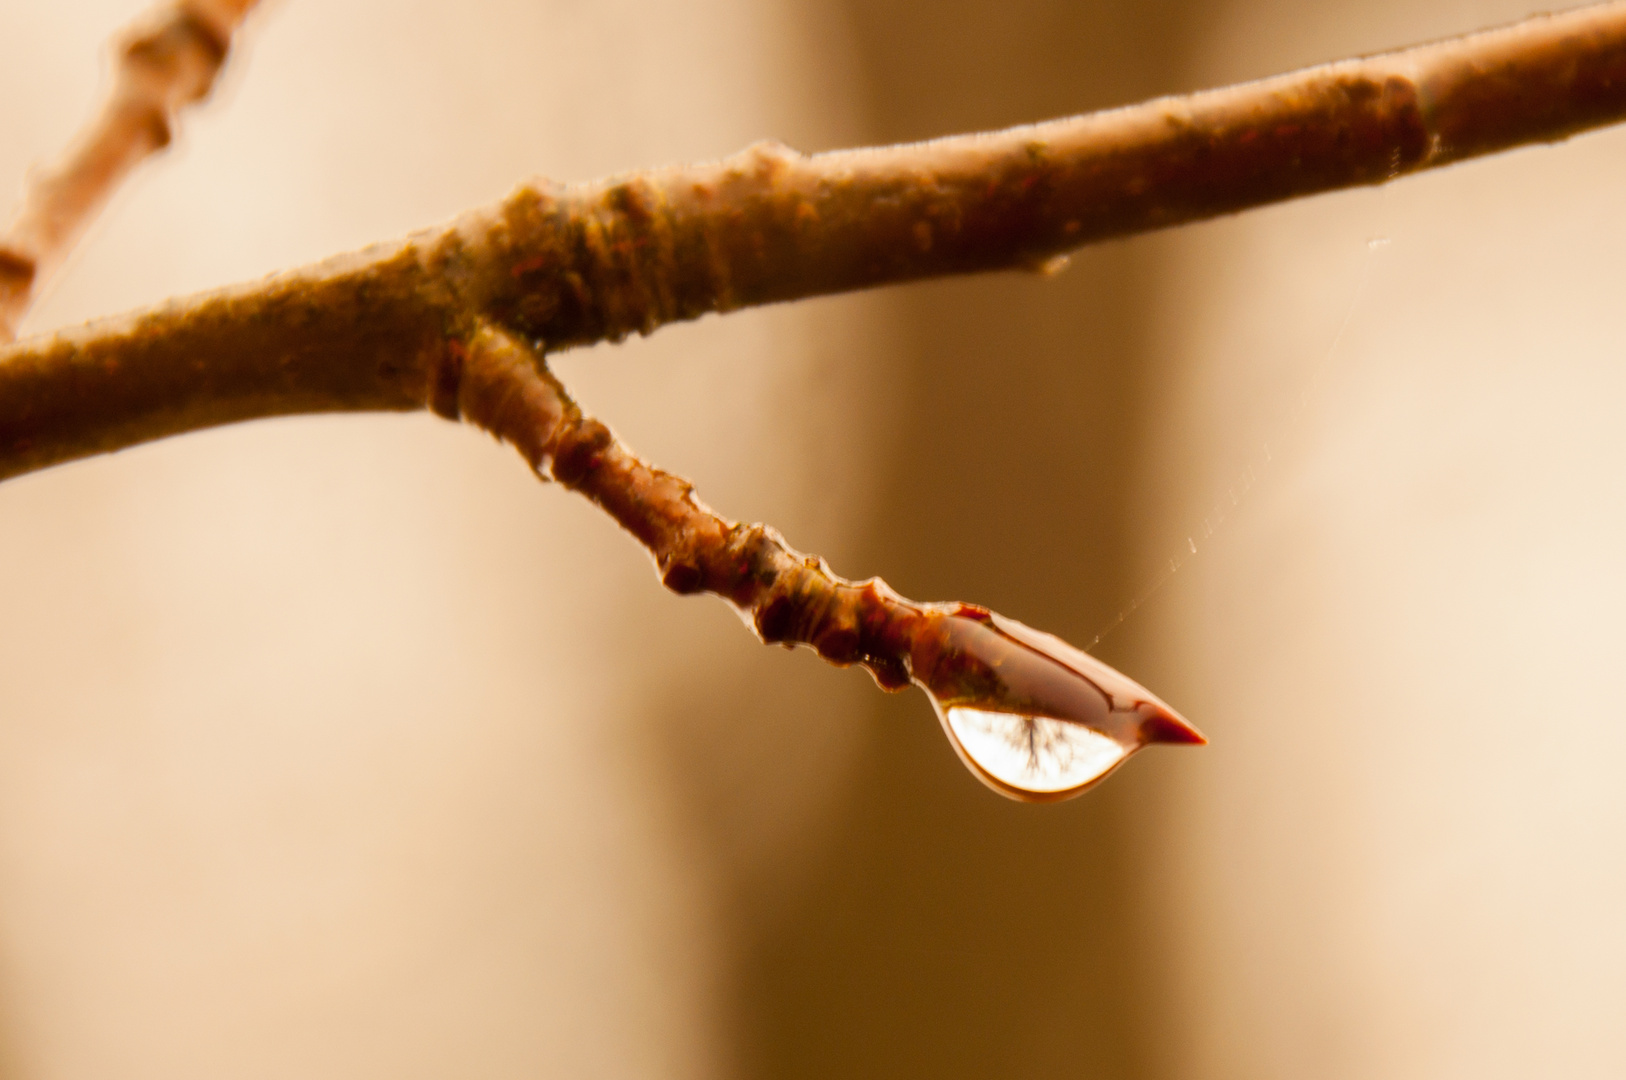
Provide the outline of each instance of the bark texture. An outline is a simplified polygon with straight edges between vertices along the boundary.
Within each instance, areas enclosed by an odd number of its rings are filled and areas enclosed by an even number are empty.
[[[1369,184],[1533,141],[1553,141],[1626,116],[1626,2],[1533,19],[1499,30],[1231,87],[1041,124],[901,146],[803,156],[777,144],[759,144],[722,162],[660,169],[572,187],[524,186],[497,206],[392,245],[272,279],[14,346],[0,354],[0,478],[159,437],[235,420],[298,412],[432,407],[451,343],[484,320],[548,352],[625,335],[711,312],[924,278],[1014,267],[1054,268],[1058,256],[1079,245],[1341,187]]]

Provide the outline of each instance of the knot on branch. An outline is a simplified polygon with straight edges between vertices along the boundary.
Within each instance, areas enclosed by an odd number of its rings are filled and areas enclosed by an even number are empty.
[[[621,340],[634,333],[645,334],[682,315],[674,286],[681,266],[665,192],[648,177],[638,174],[562,194],[533,185],[522,188],[505,200],[497,220],[475,244],[487,244],[507,271],[490,277],[481,305],[496,321],[516,329],[527,338],[565,345],[586,340]]]
[[[131,91],[141,91],[162,114],[178,106],[199,100],[206,96],[226,58],[230,47],[230,27],[221,27],[189,4],[180,4],[148,27],[132,35],[123,45],[121,72],[131,85]]]
[[[876,579],[854,583],[835,575],[821,558],[797,553],[772,526],[729,522],[697,499],[689,481],[642,462],[602,422],[583,414],[535,351],[505,330],[484,323],[463,340],[450,343],[429,376],[431,407],[444,416],[466,419],[516,446],[535,470],[599,504],[650,551],[663,582],[680,595],[708,591],[729,601],[764,642],[808,646],[836,665],[863,664],[883,688],[899,689],[910,684],[909,650],[921,611]]]

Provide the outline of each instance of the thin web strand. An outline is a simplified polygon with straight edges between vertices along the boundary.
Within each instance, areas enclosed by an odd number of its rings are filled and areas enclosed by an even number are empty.
[[[1381,188],[1376,228],[1369,231],[1359,277],[1330,342],[1304,377],[1304,383],[1298,395],[1269,429],[1275,434],[1250,440],[1254,448],[1244,465],[1233,473],[1223,495],[1211,503],[1200,520],[1183,530],[1185,539],[1172,546],[1172,553],[1159,563],[1159,569],[1085,646],[1088,652],[1120,628],[1240,515],[1249,498],[1275,474],[1280,450],[1295,442],[1309,406],[1332,368],[1334,361],[1370,291],[1375,257],[1393,243],[1388,227],[1389,188]]]

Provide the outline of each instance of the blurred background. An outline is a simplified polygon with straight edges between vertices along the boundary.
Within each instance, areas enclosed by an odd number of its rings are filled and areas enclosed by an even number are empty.
[[[513,453],[429,415],[284,419],[184,437],[0,485],[0,1075],[22,1077],[664,1077],[1581,1078],[1626,1075],[1626,719],[1618,689],[1626,582],[1621,278],[1623,130],[1080,252],[1062,276],[998,275],[734,314],[558,359],[585,404],[729,516],[768,521],[851,577],[880,574],[909,597],[972,600],[1087,645],[1155,689],[1210,735],[1206,750],[1152,750],[1085,798],[1049,808],[1006,803],[964,772],[919,694],[880,695],[864,675],[756,644],[721,603],[664,594],[641,551],[584,501],[535,483]],[[34,332],[293,266],[442,220],[537,173],[570,181],[781,139],[805,151],[1006,125],[1258,76],[1506,21],[1535,10],[1514,0],[462,0],[274,0],[255,17],[213,103],[188,118],[178,147],[123,190],[28,323]],[[58,0],[0,11],[0,186],[13,199],[30,164],[53,156],[100,99],[109,37],[144,6],[132,0]]]

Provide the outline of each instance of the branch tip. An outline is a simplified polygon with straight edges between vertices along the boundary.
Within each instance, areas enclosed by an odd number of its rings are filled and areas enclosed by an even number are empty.
[[[1015,798],[1047,800],[1082,791],[1138,749],[1153,742],[1202,743],[1203,737],[1166,704],[1127,677],[1066,643],[972,604],[920,604],[903,598],[877,578],[854,582],[835,575],[822,558],[797,552],[770,525],[730,522],[695,498],[691,483],[642,461],[602,423],[582,413],[538,353],[501,328],[483,325],[470,338],[462,368],[461,415],[520,448],[535,470],[598,504],[649,550],[663,584],[682,596],[706,591],[727,600],[763,643],[809,647],[832,665],[865,667],[883,690],[900,690],[913,683],[927,692],[972,768],[987,779],[1005,776],[986,764],[950,721],[964,713],[1020,725],[1063,724],[1059,747],[1070,746],[1086,732],[1117,747],[1111,765],[1080,780],[1069,771],[1065,792],[1037,779],[1027,786],[1007,776],[992,785]],[[1060,749],[1034,759],[1040,772],[1062,760]]]

